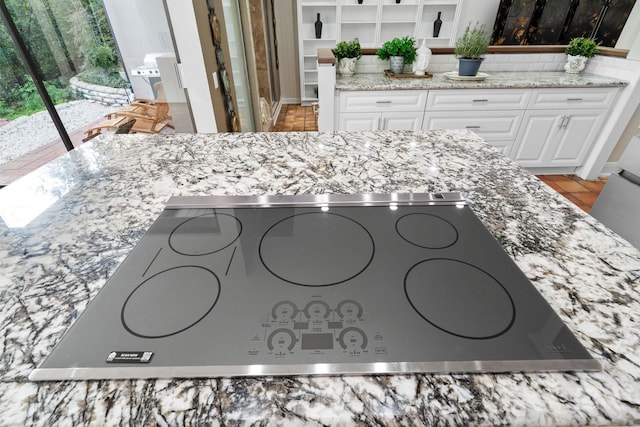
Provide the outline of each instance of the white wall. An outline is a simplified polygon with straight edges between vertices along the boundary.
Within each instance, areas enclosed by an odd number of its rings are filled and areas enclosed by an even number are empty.
[[[149,53],[174,53],[174,49],[164,7],[162,0],[103,0],[104,6],[117,39],[117,43],[123,58],[124,65],[129,75],[135,95],[139,98],[154,98],[152,89],[147,78],[132,75],[130,70],[144,65],[144,56]]]
[[[278,0],[274,2],[274,10],[276,18],[276,24],[278,45],[279,67],[281,98],[282,103],[300,103],[300,81],[298,61],[296,9],[296,0]]]
[[[640,2],[636,2],[634,6],[626,23],[615,47],[621,49],[625,49],[630,50],[635,43],[637,44],[636,40],[640,34]]]
[[[487,31],[490,35],[493,31],[493,28],[499,5],[500,0],[465,0],[463,3],[458,30],[460,35],[470,23],[472,27],[477,22],[485,25]]]

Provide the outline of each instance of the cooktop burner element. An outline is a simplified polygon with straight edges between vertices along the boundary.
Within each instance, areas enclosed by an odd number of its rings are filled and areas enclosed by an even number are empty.
[[[289,217],[279,221],[267,230],[260,243],[259,249],[260,257],[265,267],[275,276],[289,283],[306,286],[327,286],[345,282],[355,277],[367,268],[374,256],[374,243],[370,234],[362,225],[347,217],[337,214],[321,212],[309,212]]]
[[[515,315],[515,307],[509,294],[497,280],[484,271],[465,262],[451,259],[429,259],[412,266],[405,279],[405,290],[410,303],[423,319],[443,331],[463,338],[482,339],[492,338],[506,332],[513,323]]]
[[[186,220],[175,228],[169,236],[169,246],[176,252],[183,255],[189,255],[196,256],[212,254],[220,251],[226,248],[235,242],[241,234],[242,226],[238,219],[230,215],[221,213],[212,213],[190,218]]]
[[[396,228],[401,237],[410,243],[423,248],[432,249],[440,249],[448,247],[452,245],[457,241],[458,237],[457,231],[453,225],[444,219],[434,215],[419,213],[413,213],[401,217],[396,223]]]
[[[126,300],[122,308],[122,323],[126,330],[132,334],[144,338],[161,338],[182,332],[202,320],[213,308],[218,300],[220,289],[219,281],[214,272],[199,266],[188,265],[171,268],[158,273],[146,279],[137,287],[133,291]],[[182,282],[186,276],[188,281]]]
[[[171,197],[166,208],[51,353],[29,377],[33,380],[181,377],[428,372],[478,372],[596,370],[600,368],[457,193],[419,194],[229,197]]]

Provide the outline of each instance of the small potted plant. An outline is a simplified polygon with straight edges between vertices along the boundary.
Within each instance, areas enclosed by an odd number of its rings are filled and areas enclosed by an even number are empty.
[[[415,42],[413,38],[407,36],[400,38],[395,38],[390,41],[385,42],[382,47],[378,49],[376,53],[379,58],[385,60],[390,59],[390,71],[395,74],[401,74],[405,64],[410,64],[414,62],[417,56],[416,51]]]
[[[486,33],[484,25],[480,26],[477,23],[472,29],[469,24],[466,28],[462,36],[455,42],[454,53],[459,60],[459,76],[476,76],[483,60],[490,42],[490,36]]]
[[[592,38],[578,37],[570,40],[565,52],[567,55],[567,61],[564,67],[566,73],[576,74],[581,72],[584,69],[588,59],[592,58],[597,53],[598,45]]]
[[[355,40],[347,42],[346,41],[342,41],[337,44],[334,50],[335,57],[338,62],[337,72],[342,75],[351,76],[355,73],[357,60],[362,56],[361,46],[357,38]]]

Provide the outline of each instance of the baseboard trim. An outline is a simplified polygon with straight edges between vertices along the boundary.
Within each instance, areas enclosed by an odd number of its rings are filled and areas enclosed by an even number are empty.
[[[599,176],[608,176],[612,174],[617,173],[619,169],[617,165],[617,162],[607,162],[603,167],[601,172],[600,172]]]

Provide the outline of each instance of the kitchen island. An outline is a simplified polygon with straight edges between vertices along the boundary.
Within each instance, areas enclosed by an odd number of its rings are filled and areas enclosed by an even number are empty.
[[[413,425],[417,424],[620,425],[640,423],[640,293],[640,252],[469,131],[450,130],[421,132],[287,133],[147,136],[133,135],[101,136],[0,190],[0,293],[2,336],[2,359],[0,391],[0,425],[178,425],[235,424]],[[341,376],[40,382],[28,382],[28,374],[44,359],[160,213],[170,195],[226,195],[441,192],[462,191],[476,214],[603,368],[601,372]]]

